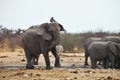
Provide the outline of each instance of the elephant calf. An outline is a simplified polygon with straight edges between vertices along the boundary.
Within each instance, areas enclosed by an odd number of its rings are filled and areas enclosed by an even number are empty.
[[[120,49],[120,45],[116,43],[109,41],[107,42],[92,42],[88,48],[88,52],[90,56],[91,64],[91,68],[98,68],[97,63],[97,61],[102,60],[104,60],[107,56],[111,62],[112,69],[113,68],[115,68],[115,56],[118,55],[119,55]],[[104,64],[107,65],[107,63]],[[106,68],[108,68],[107,66]]]

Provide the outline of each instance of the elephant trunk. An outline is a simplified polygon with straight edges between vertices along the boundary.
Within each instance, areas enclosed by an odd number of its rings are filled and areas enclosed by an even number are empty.
[[[59,44],[60,42],[60,33],[58,32],[56,33],[54,33],[53,37],[52,35],[53,40],[52,41],[52,45],[50,45],[50,48],[52,48]]]

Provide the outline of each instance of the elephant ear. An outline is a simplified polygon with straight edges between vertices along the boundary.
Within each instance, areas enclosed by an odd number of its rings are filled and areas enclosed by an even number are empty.
[[[40,31],[36,33],[41,36],[43,36],[41,37],[45,40],[52,40],[52,36],[48,33],[46,32]]]
[[[111,52],[115,55],[117,55],[118,51],[117,53],[116,43],[112,42],[108,42],[108,47]]]
[[[52,40],[52,36],[47,32],[48,27],[44,24],[41,25],[41,26],[36,29],[37,34],[41,36],[43,36],[41,37],[45,40]]]
[[[58,23],[59,27],[60,27],[60,31],[66,31],[61,24]]]
[[[54,17],[51,17],[50,20],[51,23],[58,23],[59,27],[60,27],[60,31],[66,31],[63,27],[63,25],[62,25],[55,20]]]

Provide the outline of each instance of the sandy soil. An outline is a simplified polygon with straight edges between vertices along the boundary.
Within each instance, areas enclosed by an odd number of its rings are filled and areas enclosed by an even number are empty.
[[[0,53],[0,80],[120,80],[120,70],[110,69],[91,69],[90,66],[86,67],[84,67],[84,53],[74,53],[76,54],[68,53],[64,53],[60,56],[61,58],[61,68],[55,68],[54,65],[54,56],[50,54],[51,67],[52,65],[53,69],[51,70],[46,70],[45,68],[45,64],[43,56],[41,55],[39,59],[39,65],[34,67],[36,68],[32,70],[29,70],[25,69],[26,61],[26,59],[24,53],[20,52],[7,52],[5,53]],[[89,63],[90,65],[90,61],[89,59]]]

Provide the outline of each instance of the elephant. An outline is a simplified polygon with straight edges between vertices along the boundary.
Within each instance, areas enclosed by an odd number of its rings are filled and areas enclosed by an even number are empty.
[[[53,18],[52,16],[51,23],[42,23],[41,25],[37,25],[37,27],[36,28],[25,30],[27,31],[23,34],[22,39],[23,48],[25,52],[25,55],[27,60],[26,69],[34,69],[34,64],[35,58],[39,58],[39,55],[42,54],[43,54],[45,61],[46,65],[46,69],[51,69],[52,67],[50,65],[49,55],[49,51],[51,51],[55,58],[55,67],[59,67],[61,66],[60,63],[60,58],[55,48],[58,43],[59,45],[60,39],[60,31],[65,31],[64,27],[60,24],[59,23],[54,21]]]
[[[33,63],[34,65],[38,65],[39,56],[41,55],[37,55],[33,57]]]
[[[101,41],[110,41],[115,42],[120,44],[120,37],[118,36],[106,36],[102,38]]]
[[[60,44],[57,45],[56,46],[56,50],[59,56],[60,56],[60,55],[59,51],[60,52],[62,53],[63,49],[62,51],[63,47],[61,44],[61,47]],[[38,65],[38,60],[40,55],[36,56],[33,58],[33,61],[34,65]],[[51,23],[57,22],[58,23],[54,18],[55,17],[51,17],[50,20]],[[39,26],[32,26],[27,29],[34,29],[38,27]],[[61,51],[58,50],[58,47],[60,46],[61,49]],[[59,24],[59,25],[63,26],[60,24]],[[66,32],[66,31],[65,30],[65,32]]]
[[[120,37],[118,36],[106,36],[102,38],[101,41],[110,41],[115,42],[119,44],[120,44]],[[116,56],[115,60],[116,64],[116,68],[119,69],[120,69],[120,56]]]
[[[86,40],[84,44],[85,54],[85,59],[84,66],[89,65],[88,62],[88,56],[89,58],[88,50],[87,49],[92,42],[96,41],[100,42],[98,41],[106,41],[104,42],[110,41],[115,42],[120,44],[120,37],[118,36],[106,36],[102,38],[99,38],[91,37]],[[120,56],[118,59],[118,55],[116,58],[117,59],[116,62],[118,65],[116,67],[120,68],[120,58],[119,60]],[[98,65],[99,64],[102,64],[100,63],[104,61],[99,61]]]
[[[98,60],[102,60],[106,59],[107,56],[111,62],[112,69],[113,68],[115,68],[115,56],[120,55],[120,44],[110,41],[106,41],[108,42],[93,42],[89,45],[88,49],[88,53],[90,56],[91,64],[91,68],[98,68],[97,64],[96,64]],[[108,63],[105,63],[105,65],[108,65]],[[107,66],[106,68],[108,68]]]
[[[38,27],[37,25],[33,26],[31,26],[27,29],[34,29]]]
[[[85,41],[84,45],[85,55],[85,59],[84,66],[89,65],[88,62],[88,56],[89,58],[88,50],[87,50],[90,44],[95,41],[101,41],[101,38],[91,37],[86,40]]]

